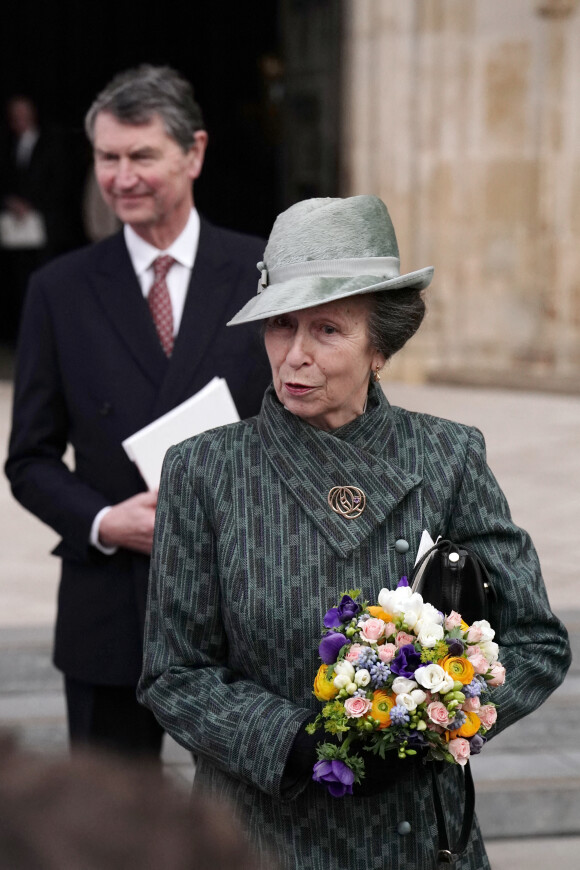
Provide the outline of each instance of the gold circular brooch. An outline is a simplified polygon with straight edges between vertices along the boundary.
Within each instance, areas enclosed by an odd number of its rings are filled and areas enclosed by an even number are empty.
[[[366,497],[364,493],[360,488],[353,486],[335,486],[330,491],[328,495],[328,503],[333,511],[346,518],[351,519],[359,517],[364,510],[366,502]]]

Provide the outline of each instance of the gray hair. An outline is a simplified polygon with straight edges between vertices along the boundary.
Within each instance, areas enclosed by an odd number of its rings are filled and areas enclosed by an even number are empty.
[[[109,113],[122,123],[137,125],[147,124],[156,113],[161,117],[167,134],[176,141],[185,153],[193,146],[196,132],[205,128],[201,110],[195,99],[191,84],[177,72],[168,66],[144,65],[119,73],[98,95],[85,116],[85,130],[90,141],[94,145],[94,128],[97,115],[101,112]]]
[[[370,294],[370,307],[368,323],[368,333],[371,346],[382,353],[387,360],[403,347],[408,340],[415,334],[421,324],[425,314],[425,306],[421,289],[412,289],[402,288],[391,291],[387,290]]]

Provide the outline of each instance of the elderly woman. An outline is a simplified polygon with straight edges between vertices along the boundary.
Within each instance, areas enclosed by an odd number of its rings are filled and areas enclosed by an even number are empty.
[[[431,282],[432,268],[401,275],[394,230],[384,203],[370,195],[345,199],[317,199],[298,203],[277,218],[266,249],[258,293],[230,323],[261,320],[273,378],[258,416],[190,439],[168,451],[160,490],[140,697],[174,738],[197,755],[196,785],[234,804],[256,845],[277,857],[282,867],[303,870],[428,870],[437,866],[437,824],[429,765],[388,759],[369,765],[368,781],[340,800],[311,779],[316,740],[304,728],[321,706],[312,693],[323,616],[345,589],[360,588],[371,601],[412,571],[423,529],[472,548],[486,565],[497,590],[497,606],[492,618],[509,680],[494,692],[500,713],[493,735],[537,707],[562,680],[570,658],[566,632],[550,610],[535,551],[526,533],[513,524],[506,501],[486,463],[483,436],[470,427],[390,406],[377,382],[384,364],[415,333],[425,313],[421,292]],[[463,800],[463,778],[459,766],[447,764],[439,776],[445,814],[457,838]],[[476,822],[457,868],[479,870],[490,867]],[[338,486],[360,494],[357,515],[329,502],[329,491]]]

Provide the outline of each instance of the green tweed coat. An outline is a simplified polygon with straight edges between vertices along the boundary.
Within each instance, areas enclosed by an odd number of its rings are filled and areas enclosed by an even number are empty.
[[[405,781],[376,797],[334,799],[319,785],[304,781],[290,793],[281,793],[283,770],[295,735],[302,722],[321,706],[311,693],[323,614],[346,588],[361,588],[369,601],[411,572],[423,529],[476,549],[491,573],[500,599],[493,620],[508,681],[494,693],[500,711],[495,733],[537,708],[563,679],[570,659],[566,631],[550,610],[536,554],[527,534],[513,524],[506,501],[485,460],[484,439],[476,429],[390,406],[379,389],[371,385],[367,413],[331,434],[312,427],[286,411],[269,388],[259,416],[185,441],[168,451],[160,490],[146,632],[144,668],[138,694],[172,736],[198,756],[196,784],[233,804],[257,846],[271,852],[287,870],[425,870],[436,867],[437,837],[429,771],[420,768]],[[366,495],[366,509],[358,519],[346,519],[332,512],[326,501],[331,486],[358,485]],[[441,778],[448,817],[457,826],[462,805],[462,770],[450,765]],[[485,870],[490,867],[476,822],[470,844],[457,870]],[[395,550],[395,541],[404,539],[411,545],[405,555]],[[408,835],[397,833],[400,821],[411,823]]]

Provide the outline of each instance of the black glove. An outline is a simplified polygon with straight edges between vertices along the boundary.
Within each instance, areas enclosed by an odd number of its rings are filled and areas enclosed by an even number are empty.
[[[317,760],[316,746],[320,741],[320,734],[309,735],[306,731],[306,726],[315,720],[316,716],[312,714],[301,726],[297,733],[288,757],[282,780],[281,787],[282,792],[290,790],[301,780],[305,780],[312,776],[313,767]]]
[[[358,753],[365,761],[365,775],[360,785],[353,785],[353,796],[367,797],[376,795],[396,785],[399,781],[413,776],[413,769],[422,763],[422,754],[419,750],[416,755],[400,759],[396,750],[386,752],[385,759],[362,750]]]

